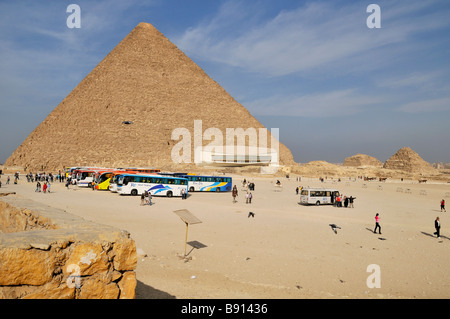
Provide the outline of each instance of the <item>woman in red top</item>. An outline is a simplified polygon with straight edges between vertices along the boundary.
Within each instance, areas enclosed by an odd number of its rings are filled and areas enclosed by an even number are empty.
[[[443,198],[440,204],[441,204],[441,213],[442,211],[446,212],[445,207],[445,201]]]
[[[379,234],[381,234],[381,227],[379,223],[379,214],[377,213],[375,217],[376,225],[375,223],[375,228],[373,232],[376,233],[377,227],[379,230]]]

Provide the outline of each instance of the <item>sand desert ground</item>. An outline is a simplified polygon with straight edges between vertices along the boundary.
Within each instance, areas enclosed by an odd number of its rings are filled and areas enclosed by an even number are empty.
[[[440,199],[450,200],[450,183],[428,181],[425,185],[411,180],[388,179],[385,183],[344,177],[339,183],[335,178],[320,182],[318,178],[302,178],[298,183],[294,174],[290,178],[231,175],[239,190],[238,202],[233,204],[231,193],[189,193],[189,199],[153,197],[153,206],[140,206],[140,197],[124,196],[109,192],[75,188],[67,190],[62,183],[53,182],[50,194],[35,193],[35,183],[27,183],[23,176],[17,185],[5,185],[6,176],[2,175],[2,192],[16,191],[16,196],[24,197],[56,207],[89,220],[127,230],[135,241],[137,248],[148,255],[138,257],[136,298],[145,298],[253,299],[266,298],[450,298],[450,212],[440,212]],[[298,186],[324,186],[336,188],[344,195],[356,197],[354,208],[338,208],[330,206],[301,206],[294,189]],[[189,226],[188,241],[197,247],[187,246],[188,257],[184,259],[185,225],[173,211],[182,208],[188,209],[203,223]],[[366,270],[372,263],[380,266],[380,288],[369,288],[366,281],[372,273]],[[246,204],[241,184],[244,178],[255,183],[253,204]],[[441,239],[433,237],[434,221],[438,215],[441,221]],[[375,213],[380,213],[381,235],[373,233]],[[331,222],[341,227],[335,234],[330,226]],[[281,179],[282,189],[274,187],[275,179]],[[250,211],[254,212],[255,218],[247,217]]]

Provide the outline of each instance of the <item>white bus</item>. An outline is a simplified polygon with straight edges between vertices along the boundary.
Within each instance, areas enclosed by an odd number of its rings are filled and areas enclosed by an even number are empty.
[[[330,204],[334,204],[337,196],[339,196],[339,191],[335,189],[321,188],[302,188],[300,195],[300,203],[306,205],[311,204],[315,205]]]
[[[169,197],[182,195],[182,191],[184,188],[185,193],[188,194],[188,180],[185,178],[143,174],[124,174],[119,176],[117,182],[117,192],[122,195],[125,194],[136,195],[141,194],[147,191],[153,196],[165,196]]]
[[[232,178],[224,176],[210,176],[188,175],[182,175],[179,177],[187,178],[189,185],[189,191],[192,192],[196,191],[211,192],[222,192],[231,191],[232,187]]]

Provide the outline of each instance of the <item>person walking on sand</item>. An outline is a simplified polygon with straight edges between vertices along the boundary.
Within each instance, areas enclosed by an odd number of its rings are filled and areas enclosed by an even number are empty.
[[[232,191],[233,203],[236,203],[237,202],[236,198],[238,195],[238,191],[236,185],[234,185]]]
[[[445,205],[445,201],[443,198],[440,203],[441,207],[441,213],[442,211],[446,212]]]
[[[373,232],[376,233],[377,228],[379,230],[379,234],[381,234],[381,227],[379,223],[379,214],[377,213],[375,217],[375,228]]]
[[[252,195],[251,191],[248,195],[249,204],[251,204],[253,195]]]
[[[150,190],[148,193],[148,203],[151,207],[152,203],[152,196]]]
[[[47,189],[47,182],[44,182],[43,189],[43,193],[46,193]]]
[[[440,226],[441,228],[439,217],[437,217],[435,221],[435,226],[436,232],[433,234],[436,235],[437,238],[440,238]]]
[[[36,189],[35,192],[40,192],[41,190],[41,185],[39,181],[38,181],[36,185]]]

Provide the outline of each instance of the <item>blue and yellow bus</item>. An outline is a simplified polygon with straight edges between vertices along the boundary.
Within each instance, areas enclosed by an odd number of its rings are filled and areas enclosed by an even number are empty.
[[[188,188],[190,192],[198,191],[221,192],[231,191],[232,187],[232,178],[224,176],[213,176],[191,175],[183,175],[182,177],[188,179]]]

